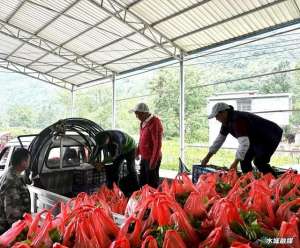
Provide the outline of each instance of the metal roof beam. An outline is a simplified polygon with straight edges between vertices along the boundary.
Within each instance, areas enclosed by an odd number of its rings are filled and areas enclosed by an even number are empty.
[[[78,37],[94,28],[97,28],[97,26],[111,18],[113,17],[111,16],[110,16],[99,22],[94,25],[92,25],[88,23],[71,16],[64,13],[71,8],[79,2],[81,0],[76,0],[63,11],[61,12],[53,11],[57,13],[57,16],[49,22],[47,23],[36,32],[35,35],[37,35],[44,29],[54,21],[58,18],[63,15],[75,20],[80,21],[84,23],[90,27],[85,30],[77,35],[73,37],[59,45],[61,47],[70,42]],[[53,71],[60,67],[67,65],[70,61],[67,62],[62,64],[46,72],[48,73]],[[28,0],[26,1],[34,5],[44,8],[44,6],[38,3]],[[31,63],[26,66],[29,66],[36,62],[49,54],[50,53],[48,53],[35,60]],[[108,68],[105,68],[106,72],[104,76],[107,76],[109,70],[111,74],[116,73],[118,73]],[[94,67],[97,68],[104,67],[99,64],[93,61],[93,63],[98,65]],[[82,58],[86,55],[76,55]],[[23,46],[21,45],[20,47],[15,50],[17,50],[21,47]],[[87,59],[85,59],[91,61],[93,60]],[[76,73],[77,76],[80,73]],[[89,69],[85,71],[85,72],[90,70]]]
[[[18,11],[21,7],[25,4],[26,0],[23,0],[23,1],[19,3],[18,7],[10,14],[6,20],[7,23],[9,23],[9,22]],[[6,56],[6,60],[7,59],[20,48],[22,47],[24,43],[22,44],[15,49],[9,54]]]
[[[109,46],[118,42],[125,39],[130,40],[130,41],[135,43],[137,44],[145,47],[146,48],[140,51],[141,52],[145,50],[147,50],[151,48],[156,47],[156,45],[149,47],[146,46],[133,40],[127,38],[133,35],[135,33],[130,33],[126,35],[115,40],[100,47],[95,48],[95,49],[84,54],[83,56],[87,56],[97,51],[99,51],[106,47],[110,47]],[[106,64],[108,64],[107,62]]]
[[[138,51],[124,56],[113,60],[107,62],[102,65],[106,65],[104,66],[111,64],[112,64],[118,61],[120,61],[124,59],[128,58],[135,55],[148,50],[151,49],[156,48],[155,44],[154,46],[149,47]]]
[[[82,0],[75,0],[73,3],[66,7],[63,11],[59,12],[58,13],[55,17],[48,22],[46,23],[35,32],[34,34],[37,35],[43,30],[64,14],[66,12],[72,8],[74,6],[80,1]],[[37,5],[36,3],[29,1],[30,2]],[[40,6],[39,4],[38,6]]]
[[[116,43],[129,37],[136,33],[137,32],[132,32],[111,42],[95,49],[84,54],[81,56],[86,56],[91,54],[97,51]],[[78,37],[94,28],[96,28],[101,24],[105,22],[114,17],[115,16],[110,15],[110,16],[104,19],[89,28],[85,30],[81,33],[70,39],[61,44],[61,46],[63,46],[68,43],[72,41]],[[132,3],[127,6],[126,7],[127,10],[140,2],[144,0],[138,0]],[[132,54],[130,55],[134,55],[140,53],[138,52],[143,52],[149,49],[151,49],[155,47],[157,45],[149,47],[148,47]],[[119,10],[115,13],[119,15],[125,9],[120,9],[122,10]],[[115,62],[115,59],[114,61],[110,61],[104,64],[101,65],[105,65],[104,66],[109,64]],[[140,45],[143,45],[133,40],[131,41],[134,42]],[[212,0],[206,0],[204,2],[210,1]],[[197,7],[194,5],[193,4],[193,8]],[[78,73],[73,75],[74,76],[78,75]],[[152,24],[149,26],[151,27],[154,25]],[[123,59],[125,57],[123,57],[119,59]],[[68,78],[72,76],[69,76],[65,78]],[[201,4],[198,3],[197,6]],[[201,2],[202,5],[204,3],[202,2]],[[187,11],[187,9],[184,10]],[[128,56],[129,55],[125,56],[128,57]]]
[[[160,48],[170,56],[174,57],[175,59],[179,59],[178,52],[183,49],[179,47],[158,31],[152,27],[142,19],[130,10],[124,7],[117,2],[113,0],[102,0],[101,3],[95,2],[95,0],[88,0],[96,6],[100,8],[110,15],[115,17],[117,19],[122,22],[151,42],[155,45]],[[110,6],[115,10],[113,11],[106,6]]]
[[[86,56],[104,48],[116,43],[129,37],[136,33],[137,32],[132,32],[111,42],[86,53],[81,56]],[[110,15],[110,16],[99,22],[89,28],[85,30],[81,33],[64,42],[64,43],[60,45],[62,46],[72,41],[79,36],[89,31],[94,28],[98,28],[101,29],[98,26],[105,22],[114,17]],[[134,2],[127,6],[125,7],[128,9],[132,7],[142,1],[145,1],[143,0],[138,0]],[[143,44],[133,40],[129,40],[131,41],[138,44],[143,46]],[[116,12],[119,14],[124,10],[120,10]],[[150,26],[152,26],[151,24]],[[153,48],[152,46],[151,48]]]
[[[43,30],[51,24],[62,15],[68,10],[71,8],[81,0],[76,0],[75,2],[70,5],[64,10],[60,13],[59,13],[50,21],[45,24],[38,30],[33,34],[36,35],[37,35]],[[50,53],[47,53],[34,60],[26,66],[28,66],[28,67],[32,65],[34,63],[48,55]],[[17,48],[12,54],[24,45],[26,43],[24,43]],[[29,1],[27,2],[29,2],[36,5],[36,3]],[[38,6],[40,6],[39,4]]]
[[[21,44],[15,48],[15,49],[6,55],[5,59],[8,60],[9,58],[10,57],[24,45],[26,43],[23,43]],[[0,33],[2,33],[1,30],[2,29],[0,24]]]
[[[221,46],[240,41],[253,37],[277,30],[281,28],[284,28],[290,26],[295,25],[300,23],[300,18],[298,18],[298,19],[281,24],[279,24],[275,26],[266,28],[262,30],[256,31],[249,34],[244,35],[227,40],[222,42],[197,49],[194,50],[188,53],[190,55],[216,48],[217,47],[221,47]],[[119,75],[124,75],[129,74],[135,71],[143,70],[147,68],[150,68],[155,66],[173,61],[175,61],[171,58],[167,58],[153,63],[141,66],[140,67],[121,72]],[[260,38],[254,41],[257,41],[261,39],[265,39],[276,35],[278,34],[272,34],[272,35]],[[83,86],[91,82],[98,81],[96,80],[91,80],[93,81],[83,83],[77,86]],[[298,28],[287,31],[282,32],[284,33],[292,31],[297,30]],[[249,43],[247,42],[242,44],[236,45],[238,46],[243,45]],[[101,81],[103,80],[101,79],[97,79]],[[280,34],[282,33],[277,33]],[[154,69],[149,69],[152,70]]]
[[[261,6],[248,11],[242,13],[223,20],[212,24],[198,29],[192,31],[182,35],[176,37],[170,40],[173,42],[182,38],[184,38],[194,34],[208,29],[213,27],[221,25],[225,23],[239,18],[250,14],[261,10],[265,9],[283,2],[285,2],[288,0],[278,0]]]
[[[86,33],[94,28],[97,28],[101,30],[105,30],[98,27],[98,26],[103,23],[107,21],[112,18],[114,17],[110,16],[102,20],[94,25],[92,25],[87,29],[75,36],[66,41],[59,46],[63,46],[77,38],[82,35]],[[112,42],[101,47],[99,47],[80,56],[84,57],[92,53],[110,45],[126,38],[133,34],[132,32],[131,34],[121,37],[117,39]],[[114,71],[110,69],[109,69],[112,73],[113,75],[113,73],[117,74],[118,73]],[[144,45],[135,41],[131,41],[140,45]],[[66,63],[61,66],[63,66],[69,63]],[[57,67],[52,70],[59,68]],[[113,34],[116,35],[118,34]],[[101,66],[103,66],[102,64]]]
[[[103,82],[107,83],[105,82],[110,82],[112,80],[112,76],[112,75],[105,78],[100,78],[91,80],[81,83],[77,85],[75,86],[77,86],[77,90],[82,89],[81,87],[86,85],[89,84],[102,84]],[[100,82],[101,83],[96,83],[96,82]]]
[[[141,2],[145,0],[137,0],[133,2],[126,6],[127,10],[128,9],[134,6],[135,5],[136,5]]]
[[[96,25],[91,25],[88,23],[82,22],[84,23],[90,26],[90,27],[77,35],[73,37],[61,44],[61,46],[62,46],[72,41],[78,37],[86,33],[92,29],[95,28],[99,28],[100,30],[104,30],[98,27],[98,26],[114,17],[110,15],[109,16],[95,24]],[[142,0],[138,0],[125,7],[128,9],[132,7],[141,1],[144,1]],[[119,10],[118,13],[122,12],[124,10]],[[68,15],[65,15],[71,18],[75,18]],[[84,55],[84,56],[91,53],[91,52],[88,53]],[[96,50],[99,49],[98,47]],[[82,21],[81,19],[80,21]],[[123,36],[122,38],[124,38]]]
[[[73,74],[65,77],[61,79],[66,80],[73,77],[78,75],[84,73],[88,72],[90,70],[85,70],[87,71],[81,71]]]
[[[151,24],[149,25],[152,27],[170,19],[174,17],[184,13],[195,8],[205,4],[211,1],[212,0],[204,0],[204,1],[194,4],[184,9],[183,9],[179,12],[177,12],[162,19],[158,20],[158,21]],[[102,65],[106,65],[111,64],[119,60],[121,60],[131,56],[140,53],[138,52],[143,52],[149,49],[151,49],[155,47],[156,46],[153,46],[135,53],[110,61]],[[102,49],[112,44],[113,43],[111,43],[100,47],[102,48],[95,49],[95,51],[98,50]],[[132,35],[132,33],[130,33],[122,38],[117,40],[118,41],[128,37]],[[136,2],[132,3],[135,4],[136,4]],[[115,43],[116,41],[112,42]],[[140,0],[136,0],[138,1]],[[94,52],[93,50],[92,52]]]
[[[53,54],[61,57],[70,63],[76,64],[96,73],[103,76],[107,76],[108,72],[112,73],[112,71],[106,68],[101,65],[79,55],[74,52],[67,49],[61,47],[49,41],[39,37],[12,25],[4,22],[0,20],[0,33],[19,40],[32,46],[40,49],[48,54]],[[105,70],[105,74],[101,73],[96,70],[97,68],[101,68]],[[14,53],[10,54],[11,55]]]
[[[73,74],[65,77],[63,78],[62,79],[62,80],[66,80],[70,78],[74,77],[81,74],[89,72],[89,70],[84,70],[86,71],[80,71]],[[110,76],[106,75],[107,76],[102,78],[106,78]]]
[[[60,45],[61,47],[77,38],[82,35],[91,30],[94,28],[97,28],[97,26],[111,18],[112,17],[109,17],[99,22],[94,25],[91,26],[82,32],[66,41]],[[70,62],[66,62],[68,63],[65,63],[52,69],[49,71],[47,72],[50,72],[60,67],[60,66],[64,66],[68,64]],[[89,52],[85,54],[81,55],[81,57],[87,56],[89,54],[95,51],[90,51],[92,52]],[[79,74],[80,73],[77,73],[73,75],[71,76],[75,76]],[[118,73],[116,72],[115,72],[109,69],[112,73]],[[96,49],[94,50],[96,50],[100,49],[98,48]],[[88,71],[87,69],[85,72]]]
[[[153,27],[163,22],[167,21],[184,13],[191,10],[203,5],[213,0],[204,0],[200,2],[198,2],[188,7],[183,9],[178,12],[172,14],[161,19],[157,21],[152,23],[151,26]]]
[[[227,40],[213,44],[210,45],[205,47],[198,48],[189,52],[189,55],[193,55],[198,53],[219,47],[221,47],[232,43],[237,42],[260,35],[277,30],[281,28],[285,28],[294,25],[298,25],[300,22],[300,18],[296,19],[288,22],[276,25],[272,27],[265,28],[261,30],[255,31],[251,33],[247,34],[237,37],[231,38]],[[238,44],[228,48],[229,47],[227,47],[207,54],[216,53],[225,50],[226,50],[245,45],[249,43],[256,42],[260,40],[266,39],[277,35],[283,34],[294,31],[299,29],[299,27],[293,29],[266,36],[253,40]],[[188,60],[192,59],[194,58],[188,58],[190,59]]]
[[[296,1],[297,0],[293,0],[293,2],[295,5],[297,9],[298,13],[299,14],[300,14],[300,10],[299,6]]]
[[[22,1],[21,0],[17,8],[6,18],[6,22],[9,22],[18,11],[25,3],[27,1],[25,0]]]
[[[98,28],[99,25],[112,18],[114,17],[110,15],[110,16],[100,21],[94,25],[91,25],[87,23],[85,24],[90,25],[90,27],[77,35],[73,37],[61,44],[60,43],[60,47],[62,47],[66,44],[72,41],[78,37],[86,33],[92,29],[94,28]],[[50,24],[56,19],[62,15],[68,10],[76,4],[76,3],[81,0],[78,0],[71,5],[67,7],[67,9],[60,13],[52,20],[44,26],[37,31],[36,34],[40,33],[44,28]],[[80,56],[82,57],[86,56],[90,54],[107,46],[106,44],[105,46],[101,47]],[[61,65],[56,67],[46,72],[49,73],[55,70],[60,67],[67,65],[70,61],[66,62]],[[133,6],[144,0],[138,0],[125,7],[128,9]],[[50,53],[46,53],[46,54],[33,61],[29,64],[26,66],[29,66],[34,63],[41,59],[49,54]],[[75,76],[81,74],[81,71],[70,76],[63,78],[64,79],[70,78]],[[113,43],[117,42],[133,34],[132,32],[130,35],[123,37],[121,37],[113,42]],[[29,2],[33,4],[38,6],[43,7],[43,6],[37,3],[27,0]],[[9,56],[16,52],[19,48],[23,46],[23,44],[14,50]],[[110,69],[107,69],[113,73],[117,74],[118,73]],[[88,70],[86,70],[82,72],[87,72],[91,69],[86,69]],[[135,41],[131,41],[138,43],[136,44],[143,45]],[[73,17],[66,15],[67,16],[71,18],[73,18]],[[123,10],[118,11],[122,13]],[[104,75],[107,76],[107,73]],[[101,66],[103,65],[99,65],[99,67]],[[97,66],[94,68],[98,68]]]
[[[43,73],[35,71],[13,62],[4,60],[5,59],[0,59],[0,67],[11,71],[17,73],[25,75],[30,77],[47,83],[67,90],[71,90],[72,86],[72,84],[68,83],[47,75],[44,75]],[[63,84],[63,86],[61,85],[59,84]]]

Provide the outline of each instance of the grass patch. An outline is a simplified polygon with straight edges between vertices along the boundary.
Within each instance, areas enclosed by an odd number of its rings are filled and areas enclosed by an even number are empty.
[[[179,139],[175,139],[173,140],[164,140],[162,150],[163,156],[161,168],[165,169],[174,170],[178,170],[178,166],[179,164],[178,160],[180,152]],[[189,169],[192,169],[192,165],[195,164],[200,163],[200,160],[204,158],[204,157],[208,151],[208,148],[186,147],[185,152],[185,162]],[[272,157],[271,164],[272,166],[285,167],[292,164],[299,164],[299,153],[295,153],[296,155],[288,153],[275,153]],[[235,150],[223,149],[221,148],[211,159],[210,164],[229,167],[233,161],[235,157]]]

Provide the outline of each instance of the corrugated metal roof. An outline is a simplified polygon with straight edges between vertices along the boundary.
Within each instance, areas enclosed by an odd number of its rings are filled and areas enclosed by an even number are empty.
[[[185,56],[262,32],[300,22],[300,0],[173,0],[51,0],[0,0],[0,56],[1,62],[0,66],[12,70],[16,68],[23,73],[36,73],[36,78],[68,88],[111,77],[115,73],[126,73],[171,59],[178,59],[181,51]],[[48,77],[39,77],[41,72]]]
[[[15,11],[18,7],[20,3],[20,1],[18,0],[13,0],[9,1],[0,1],[0,16],[1,20],[7,20],[11,14],[15,12]]]
[[[23,65],[26,66],[32,62],[33,61],[38,59],[42,56],[46,54],[46,52],[35,47],[29,44],[25,44],[21,46],[20,47],[20,48],[7,58],[15,62],[19,62],[18,63]]]
[[[54,11],[41,7],[43,6],[35,5],[30,3],[24,2],[24,3],[13,16],[10,17],[9,23],[15,26],[25,30],[29,32],[35,33],[37,31],[41,28],[53,18],[54,18],[56,14]]]

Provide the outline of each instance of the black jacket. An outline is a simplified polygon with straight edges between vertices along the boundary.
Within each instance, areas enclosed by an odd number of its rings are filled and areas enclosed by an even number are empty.
[[[236,138],[244,136],[248,137],[251,145],[260,144],[270,145],[271,146],[275,144],[277,145],[281,139],[283,131],[277,124],[273,122],[251,113],[247,112],[235,111],[228,111],[229,116],[228,117],[228,121],[226,125],[222,125],[220,132],[221,134],[226,136],[229,133]]]

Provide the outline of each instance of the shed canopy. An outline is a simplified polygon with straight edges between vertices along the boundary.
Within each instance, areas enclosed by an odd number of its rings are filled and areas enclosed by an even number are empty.
[[[0,67],[17,72],[69,89],[112,77],[112,76],[126,73],[170,60],[178,60],[184,56],[258,34],[300,22],[300,0],[0,0]]]

